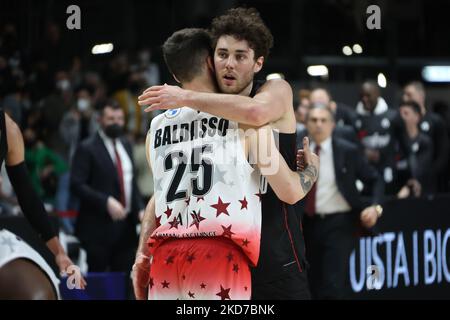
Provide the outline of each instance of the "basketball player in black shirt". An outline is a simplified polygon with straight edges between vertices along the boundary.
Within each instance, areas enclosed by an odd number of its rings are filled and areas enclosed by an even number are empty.
[[[202,93],[186,90],[173,86],[157,86],[147,89],[139,98],[139,105],[148,107],[146,111],[158,109],[172,109],[186,106],[224,118],[253,126],[269,124],[278,131],[279,149],[290,168],[296,170],[296,121],[292,106],[293,96],[291,86],[282,79],[271,80],[264,83],[254,81],[254,75],[260,71],[273,43],[272,35],[254,8],[235,8],[213,20],[211,30],[213,38],[214,63],[219,90],[225,94]],[[301,222],[295,210],[295,205],[288,205],[277,198],[269,185],[266,190],[262,190],[262,223],[261,250],[258,266],[252,270],[252,299],[309,299],[310,295],[307,281],[305,253]]]
[[[22,134],[16,123],[0,107],[0,168],[5,160],[6,169],[24,215],[55,257],[55,261],[61,273],[69,272],[68,268],[73,264],[58,239],[56,231],[52,226],[42,203],[32,185],[30,177],[27,171],[24,159],[24,146]],[[55,286],[55,281],[51,280],[52,276],[45,271],[42,265],[44,262],[38,256],[39,261],[32,261],[37,252],[27,253],[26,250],[33,251],[30,247],[23,245],[21,239],[4,229],[0,226],[0,232],[3,248],[0,247],[0,299],[56,299],[58,290]],[[80,287],[84,288],[86,281],[79,275]]]

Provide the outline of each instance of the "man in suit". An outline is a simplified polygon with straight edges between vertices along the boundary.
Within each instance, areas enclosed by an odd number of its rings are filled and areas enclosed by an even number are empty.
[[[370,166],[356,145],[349,142],[332,134],[335,126],[334,115],[331,109],[324,105],[316,104],[311,107],[307,116],[306,127],[312,142],[312,148],[320,158],[320,173],[317,182],[304,201],[299,203],[300,208],[304,214],[304,226],[307,258],[310,264],[309,279],[313,298],[320,299],[341,299],[346,297],[348,288],[348,259],[355,242],[355,237],[359,224],[368,229],[375,225],[382,212],[380,202],[384,191],[383,182],[375,169]],[[355,184],[358,179],[364,183],[372,186],[373,193],[371,199],[362,199]]]
[[[144,207],[136,182],[131,145],[122,136],[124,124],[124,112],[115,102],[109,102],[103,107],[100,117],[100,129],[94,136],[86,140],[79,145],[74,155],[71,176],[71,190],[80,200],[80,208],[76,228],[76,234],[79,238],[83,247],[86,251],[89,271],[99,272],[106,271],[118,271],[129,272],[133,263],[138,239],[136,229],[139,213]]]

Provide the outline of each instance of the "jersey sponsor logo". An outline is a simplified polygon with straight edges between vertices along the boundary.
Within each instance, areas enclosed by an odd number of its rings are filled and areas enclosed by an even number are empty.
[[[175,118],[176,116],[180,114],[181,110],[182,109],[170,109],[172,110],[168,110],[165,112],[165,116],[169,119]]]

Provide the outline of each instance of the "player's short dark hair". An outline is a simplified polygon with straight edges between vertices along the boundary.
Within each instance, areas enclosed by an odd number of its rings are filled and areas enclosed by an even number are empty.
[[[224,15],[214,18],[211,25],[211,31],[214,49],[216,47],[218,39],[222,36],[227,35],[232,36],[239,40],[246,40],[255,53],[255,60],[262,56],[266,59],[268,57],[270,50],[273,46],[273,37],[270,31],[260,16],[259,12],[254,8],[234,8],[227,11]]]
[[[104,115],[104,111],[106,108],[110,108],[114,110],[122,110],[121,106],[120,105],[117,101],[118,100],[112,99],[108,99],[101,104],[100,112],[100,116],[102,116]]]
[[[205,67],[205,59],[212,54],[211,39],[209,32],[205,29],[195,28],[187,28],[175,32],[169,37],[163,45],[163,55],[167,66],[171,73],[181,82],[188,82],[192,80],[202,72]]]
[[[421,109],[420,105],[416,102],[411,100],[412,101],[402,101],[399,106],[400,108],[403,107],[408,107],[414,111],[414,112],[420,116],[422,115],[421,110]]]

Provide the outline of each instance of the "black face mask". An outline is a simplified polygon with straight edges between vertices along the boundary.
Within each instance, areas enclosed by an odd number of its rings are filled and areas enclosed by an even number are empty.
[[[117,124],[113,124],[105,127],[104,130],[105,134],[112,139],[115,139],[121,136],[122,134],[122,126],[121,126]]]
[[[24,144],[27,149],[31,149],[35,147],[37,142],[37,140],[35,139],[27,139]]]

